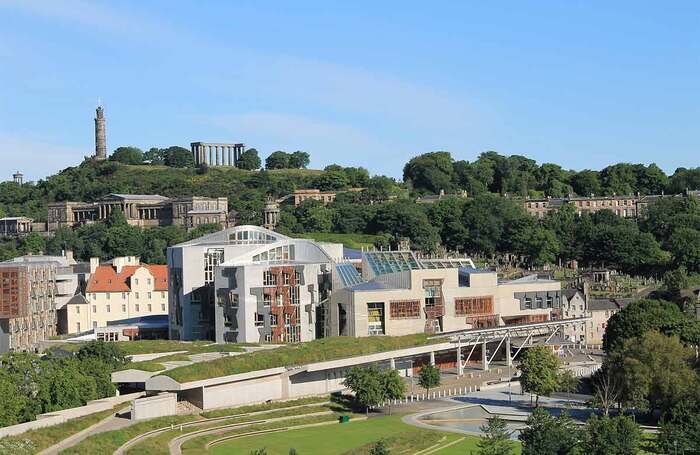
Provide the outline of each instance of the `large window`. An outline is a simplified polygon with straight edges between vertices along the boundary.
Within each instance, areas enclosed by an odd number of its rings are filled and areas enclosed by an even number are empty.
[[[480,296],[478,297],[473,297],[459,298],[455,299],[455,315],[458,316],[474,315],[479,314],[493,314],[493,296]]]
[[[276,284],[276,278],[274,273],[270,271],[264,271],[263,274],[263,285],[266,286],[275,286]]]
[[[384,326],[384,303],[368,303],[368,335],[382,335],[385,333]]]
[[[425,293],[425,302],[426,308],[434,307],[443,304],[441,287],[442,285],[442,280],[423,280],[423,286]]]
[[[213,272],[215,266],[219,265],[224,259],[224,250],[219,248],[209,248],[205,254],[205,283],[208,284],[214,282],[214,276]]]
[[[420,318],[420,300],[404,300],[402,301],[390,301],[390,317],[393,319],[399,319]]]

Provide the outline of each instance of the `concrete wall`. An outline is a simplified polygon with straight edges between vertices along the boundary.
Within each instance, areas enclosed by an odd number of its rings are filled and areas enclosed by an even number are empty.
[[[110,409],[119,404],[128,402],[142,396],[142,392],[124,395],[91,401],[85,406],[44,414],[37,416],[37,420],[16,425],[0,428],[0,437],[16,435],[32,430],[57,425],[73,419],[104,411]]]
[[[203,387],[202,410],[224,407],[229,407],[246,404],[262,402],[269,400],[275,400],[284,398],[282,391],[282,383],[288,381],[280,375],[276,375],[267,377],[212,386],[207,386]]]
[[[168,416],[177,414],[177,394],[165,392],[154,396],[135,399],[132,404],[131,420],[141,420],[158,417]]]

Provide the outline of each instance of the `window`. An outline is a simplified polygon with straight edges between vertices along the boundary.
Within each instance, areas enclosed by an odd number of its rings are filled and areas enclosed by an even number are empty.
[[[368,313],[368,335],[384,335],[384,303],[367,303]]]
[[[152,281],[151,278],[148,278],[147,280],[147,284],[150,285],[151,285]]]
[[[459,298],[455,299],[455,315],[460,316],[484,314],[493,314],[493,296],[481,296],[479,297],[473,297]]]
[[[140,298],[140,296],[139,292],[135,292],[135,298],[138,299]]]
[[[138,278],[136,278],[134,279],[135,285],[138,285],[139,281]]]
[[[81,330],[80,322],[76,322],[76,332],[80,332]]]
[[[152,312],[152,305],[150,304],[147,305],[148,312]]]
[[[95,313],[97,312],[97,307],[98,306],[94,305],[92,307],[92,312]]]
[[[275,327],[277,326],[278,322],[278,316],[275,314],[270,314],[270,326]]]
[[[213,276],[214,267],[220,264],[224,259],[224,250],[219,248],[209,248],[205,254],[205,284],[212,283],[214,280],[214,274]]]
[[[285,273],[282,274],[283,280],[283,284],[287,286],[290,285],[290,274],[285,272]]]
[[[161,304],[161,311],[166,311],[166,306],[165,304]]]
[[[270,271],[264,271],[263,274],[263,285],[266,286],[275,286],[276,284],[275,275]]]
[[[162,299],[166,298],[166,293],[163,291],[161,291],[161,297]]]
[[[80,314],[80,306],[76,306],[75,309],[76,314]]]
[[[127,307],[124,303],[122,306],[122,312],[125,313],[127,312]]]
[[[109,304],[107,305],[106,306],[106,312],[109,312],[107,313],[111,312],[111,308]]]
[[[106,299],[109,300],[110,300],[110,295],[111,295],[108,291],[106,294]]]
[[[399,319],[420,318],[420,300],[405,300],[403,301],[390,301],[390,317],[393,319]]]
[[[553,296],[548,295],[546,299],[547,308],[553,308],[553,300],[554,300]]]
[[[239,304],[239,295],[236,293],[230,290],[229,294],[229,298],[230,306],[233,308],[238,308]]]
[[[93,328],[97,328],[97,321],[93,321]]]
[[[433,307],[438,305],[442,305],[442,289],[441,291],[442,280],[423,280],[423,286],[425,294],[425,303],[426,307]]]
[[[536,299],[536,308],[543,308],[543,298],[539,296],[537,296]]]
[[[126,293],[124,292],[122,292],[122,300],[125,300],[126,298]]]
[[[255,313],[255,326],[258,327],[263,327],[264,325],[264,315],[257,313]]]
[[[299,288],[295,286],[294,286],[290,288],[290,296],[291,304],[294,305],[298,305],[300,304],[299,293]]]
[[[140,307],[139,304],[136,304],[135,307],[135,311],[138,312],[140,311]]]
[[[149,300],[152,299],[152,294],[153,293],[149,292],[147,294]]]
[[[263,297],[263,305],[267,307],[271,306],[272,300],[272,295],[270,294],[264,294]]]
[[[532,309],[532,299],[529,297],[525,297],[524,299],[524,303],[525,309]]]

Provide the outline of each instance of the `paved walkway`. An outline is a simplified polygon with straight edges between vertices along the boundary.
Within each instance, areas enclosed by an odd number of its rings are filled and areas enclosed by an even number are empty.
[[[38,455],[55,455],[62,451],[78,444],[88,437],[97,434],[121,429],[131,425],[133,423],[128,417],[128,412],[125,417],[120,417],[119,414],[111,415],[91,426],[67,438],[52,446],[41,451]]]

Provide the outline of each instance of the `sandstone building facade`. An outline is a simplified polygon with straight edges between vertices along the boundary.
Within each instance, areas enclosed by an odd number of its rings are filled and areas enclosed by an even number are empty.
[[[74,227],[84,224],[103,221],[107,220],[112,212],[120,209],[124,214],[128,224],[145,228],[149,227],[169,225],[177,225],[182,226],[189,230],[203,224],[219,224],[224,227],[235,222],[228,211],[228,202],[226,197],[210,198],[193,196],[173,199],[158,195],[111,194],[95,202],[61,202],[49,203],[48,207],[47,228],[50,233],[62,227]]]

